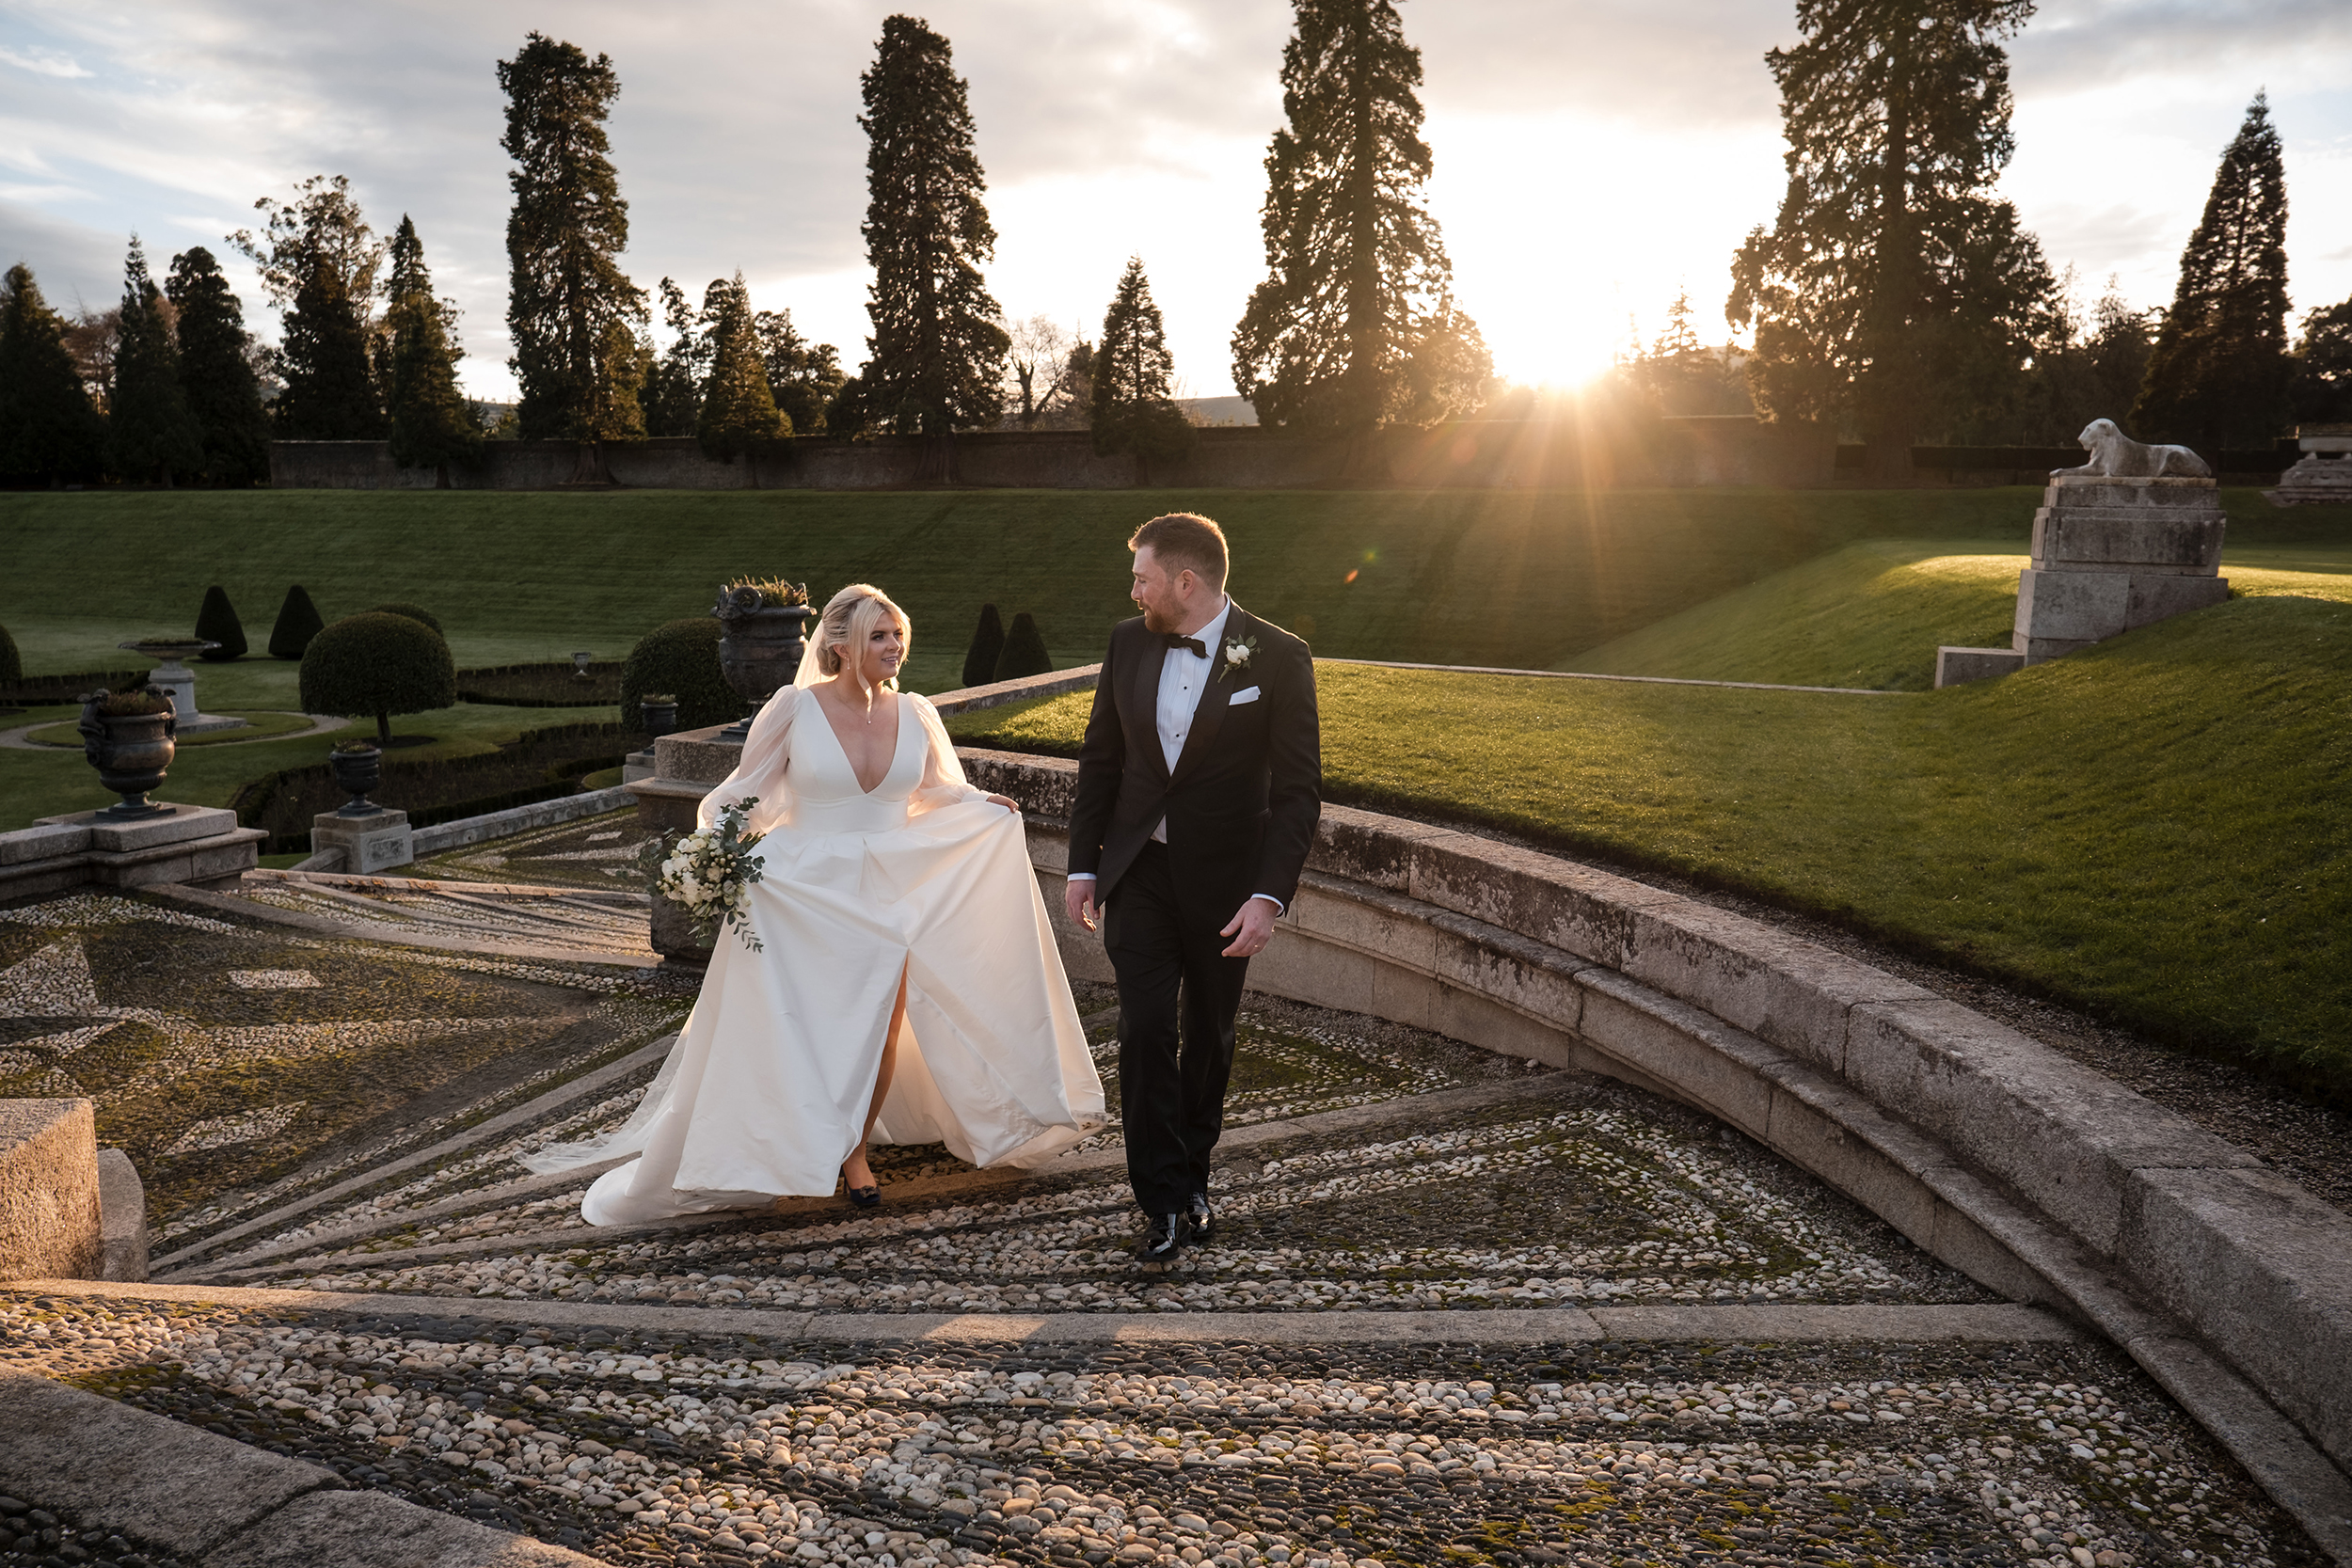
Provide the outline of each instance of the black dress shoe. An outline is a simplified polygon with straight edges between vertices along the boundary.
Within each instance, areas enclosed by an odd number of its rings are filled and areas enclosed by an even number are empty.
[[[1214,1239],[1216,1228],[1216,1217],[1205,1193],[1196,1193],[1190,1198],[1187,1212],[1184,1216],[1186,1244],[1199,1245],[1206,1244]]]
[[[1137,1246],[1136,1256],[1139,1263],[1153,1264],[1170,1262],[1178,1257],[1184,1245],[1187,1216],[1181,1214],[1152,1215],[1147,1232]]]

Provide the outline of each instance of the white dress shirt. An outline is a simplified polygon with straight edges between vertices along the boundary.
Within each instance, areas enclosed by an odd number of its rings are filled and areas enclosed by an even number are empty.
[[[1163,660],[1159,678],[1155,716],[1157,732],[1167,767],[1172,775],[1203,695],[1220,666],[1222,634],[1233,608],[1229,596],[1216,616],[1190,635],[1201,643],[1207,657],[1195,656],[1188,650],[1169,647]],[[1152,842],[1168,843],[1165,816],[1150,834]],[[1272,903],[1279,914],[1284,911],[1284,903],[1271,895],[1256,894],[1250,896]],[[1073,873],[1068,879],[1073,881],[1097,880],[1092,873]]]

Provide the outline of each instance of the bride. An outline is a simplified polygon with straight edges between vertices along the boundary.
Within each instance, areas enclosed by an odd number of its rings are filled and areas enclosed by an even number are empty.
[[[880,1202],[866,1143],[941,1143],[973,1165],[1038,1164],[1104,1126],[1104,1101],[1031,867],[1016,802],[969,786],[932,705],[895,688],[912,636],[908,617],[876,587],[844,588],[826,607],[793,685],[777,692],[757,714],[736,770],[700,803],[702,827],[746,800],[765,877],[751,889],[748,917],[765,950],[754,952],[733,928],[722,930],[695,1009],[637,1113],[612,1135],[540,1152],[522,1163],[542,1173],[637,1154],[598,1178],[582,1200],[591,1225],[634,1224],[683,1213],[765,1206],[776,1196],[831,1196],[839,1177],[861,1208]]]

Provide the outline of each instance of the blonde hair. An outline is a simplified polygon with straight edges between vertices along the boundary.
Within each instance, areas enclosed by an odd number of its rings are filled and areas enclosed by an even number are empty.
[[[902,660],[912,646],[912,625],[905,612],[875,586],[861,583],[843,588],[827,604],[816,628],[816,664],[820,675],[835,676],[844,669],[843,647],[862,649],[875,628],[886,620],[894,622],[902,635]],[[862,673],[862,657],[852,657],[847,662],[870,704],[875,694]],[[882,689],[897,691],[898,685],[897,678],[882,683]]]

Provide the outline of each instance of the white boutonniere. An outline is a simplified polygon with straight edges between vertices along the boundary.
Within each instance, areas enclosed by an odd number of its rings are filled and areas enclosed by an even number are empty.
[[[1224,676],[1234,676],[1247,672],[1258,646],[1258,641],[1253,636],[1228,640],[1223,646],[1223,666],[1220,673]]]

